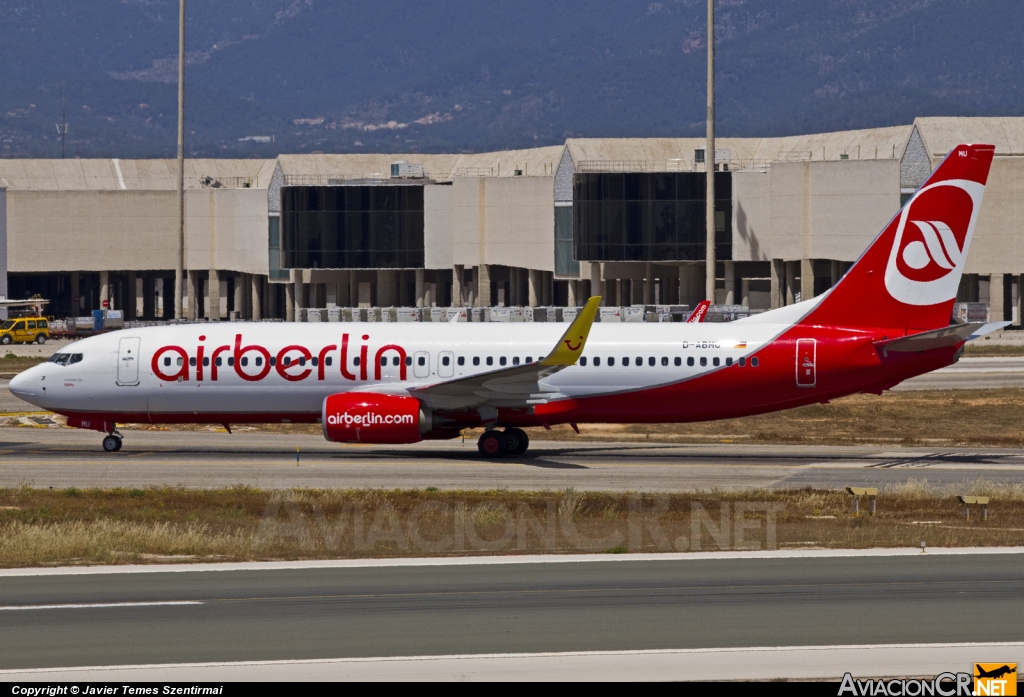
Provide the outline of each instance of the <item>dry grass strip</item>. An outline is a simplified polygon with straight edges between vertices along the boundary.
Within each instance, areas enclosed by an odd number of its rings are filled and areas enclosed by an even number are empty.
[[[0,567],[79,564],[156,563],[170,561],[237,561],[529,553],[683,551],[727,549],[917,547],[923,539],[930,546],[1024,546],[1024,486],[980,480],[963,489],[936,488],[917,480],[881,491],[876,516],[852,516],[850,498],[843,492],[816,490],[761,490],[664,495],[561,492],[394,490],[298,490],[275,492],[243,487],[215,490],[168,488],[93,490],[0,489]],[[976,511],[965,521],[956,494],[992,495],[988,519],[982,521]]]

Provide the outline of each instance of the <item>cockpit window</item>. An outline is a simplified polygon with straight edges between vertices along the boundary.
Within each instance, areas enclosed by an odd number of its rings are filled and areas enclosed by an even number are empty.
[[[53,355],[48,361],[59,365],[71,365],[80,362],[84,355],[80,353],[58,353]]]

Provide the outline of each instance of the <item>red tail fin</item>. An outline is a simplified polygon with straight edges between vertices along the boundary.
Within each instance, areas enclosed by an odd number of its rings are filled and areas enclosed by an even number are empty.
[[[711,304],[711,301],[706,299],[701,301],[691,313],[685,322],[690,323],[698,323],[703,322],[706,314]]]
[[[897,328],[902,329],[935,329],[948,324],[979,211],[994,152],[994,146],[963,144],[954,148],[842,279],[800,323],[840,326]]]

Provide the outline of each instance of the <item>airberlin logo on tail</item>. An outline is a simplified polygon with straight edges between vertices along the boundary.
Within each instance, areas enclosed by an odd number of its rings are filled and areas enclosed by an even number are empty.
[[[965,180],[949,180],[935,183],[920,190],[900,213],[895,237],[885,274],[885,284],[888,291],[896,300],[910,305],[923,306],[933,305],[951,300],[956,294],[985,186],[976,182]]]

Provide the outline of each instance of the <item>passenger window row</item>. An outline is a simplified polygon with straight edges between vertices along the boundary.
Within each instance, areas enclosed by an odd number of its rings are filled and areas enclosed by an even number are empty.
[[[313,357],[307,361],[304,356],[294,360],[287,356],[282,359],[282,365],[288,367],[294,364],[305,367],[308,363],[315,367],[319,366],[319,357]],[[232,368],[235,364],[234,357],[225,358],[218,356],[212,363],[219,367],[226,365]],[[263,358],[257,355],[254,362],[257,367],[263,366]],[[333,363],[333,357],[327,356],[324,360],[324,365],[330,367]],[[193,367],[197,366],[197,357],[189,357],[189,365]],[[165,367],[172,366],[172,358],[165,357],[163,362]],[[247,367],[249,362],[248,357],[243,357],[240,362],[240,366]],[[210,357],[203,357],[203,366],[211,366]],[[277,362],[275,357],[270,357],[269,364],[274,367]],[[180,356],[176,362],[178,366],[183,366],[183,360]],[[360,365],[358,356],[355,360],[355,365]],[[398,358],[395,358],[395,365],[398,365]],[[381,365],[386,364],[383,358]]]
[[[60,353],[52,355],[49,361],[61,365],[71,365],[82,360],[83,354]],[[313,357],[307,361],[305,357],[294,359],[286,356],[282,360],[282,365],[288,367],[296,363],[300,366],[305,366],[309,363],[316,368],[319,364],[319,357]],[[670,358],[664,355],[659,359],[650,355],[646,360],[646,366],[653,367],[660,365],[667,368],[670,364]],[[709,360],[707,356],[694,357],[689,355],[686,359],[686,365],[693,368],[698,362],[701,367],[708,366]],[[626,356],[621,358],[621,365],[627,367],[631,365],[642,367],[645,363],[644,358]],[[601,357],[590,358],[584,356],[579,359],[579,364],[585,368],[589,364],[598,367],[602,365]],[[223,358],[219,356],[212,362],[219,367],[225,364],[232,368],[235,363],[234,357]],[[715,356],[710,359],[713,367],[720,367],[724,361],[720,357]],[[674,356],[671,362],[675,367],[682,367],[683,358],[679,356]],[[735,362],[739,367],[747,366],[747,357],[739,357]],[[417,356],[416,364],[422,367],[426,365],[426,356]],[[498,358],[498,366],[508,366],[508,357],[502,356]],[[446,355],[441,357],[441,364],[446,367],[450,365],[451,357]],[[759,358],[750,357],[749,361],[750,367],[759,367]],[[263,356],[255,356],[254,361],[255,367],[261,367],[263,363]],[[616,364],[616,357],[607,357],[606,365],[613,368]],[[391,363],[394,367],[401,365],[401,359],[397,356],[392,356]],[[172,366],[172,357],[164,356],[163,363],[166,368]],[[483,359],[487,366],[494,366],[494,357],[488,356]],[[733,357],[726,356],[723,364],[728,367],[734,364]],[[249,366],[249,357],[243,356],[239,362],[242,367]],[[324,358],[324,366],[333,366],[333,358],[329,356]],[[477,366],[481,365],[481,356],[473,356],[472,365]],[[514,355],[511,359],[511,365],[516,366],[520,365],[520,358]],[[388,357],[383,355],[380,359],[380,366],[388,366]],[[455,360],[459,366],[465,365],[465,356],[460,356]],[[197,365],[197,357],[189,357],[189,365],[193,367]],[[211,362],[210,357],[204,357],[202,366],[209,366]],[[185,361],[179,356],[176,360],[176,366],[182,366]],[[525,356],[525,364],[533,363],[533,356]],[[353,357],[353,365],[360,366],[360,357]],[[269,365],[276,366],[276,358],[270,356]],[[405,364],[412,365],[413,361],[412,357],[406,357]]]
[[[645,365],[643,357],[630,357],[626,356],[621,359],[622,366],[626,367],[632,364],[638,367]],[[647,358],[647,365],[651,367],[658,365],[659,360],[652,356]],[[722,365],[722,359],[715,355],[711,360],[711,365],[715,367]],[[588,357],[584,356],[579,359],[580,366],[586,367],[591,361]],[[747,365],[747,357],[741,357],[735,361],[738,366],[743,367]],[[616,357],[607,357],[606,365],[613,368],[616,364]],[[760,360],[756,357],[751,357],[749,363],[751,367],[758,367]],[[732,366],[734,362],[734,357],[724,357],[724,366]],[[669,357],[663,356],[660,360],[660,366],[669,367]],[[682,358],[677,355],[672,361],[675,367],[682,366]],[[698,359],[700,366],[708,366],[708,357],[702,356]],[[687,356],[686,365],[692,367],[696,362],[694,356]],[[593,357],[592,366],[599,367],[602,363],[601,357]]]

